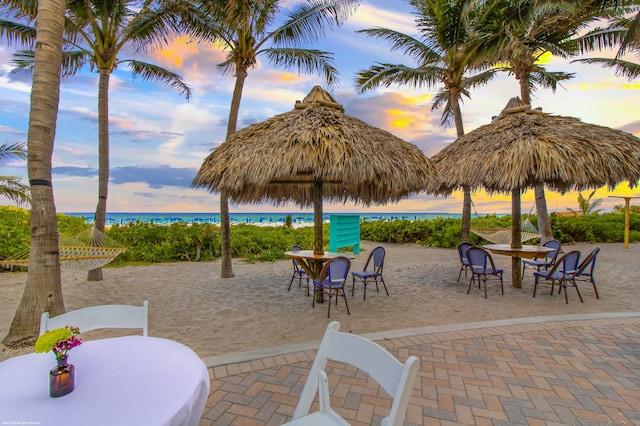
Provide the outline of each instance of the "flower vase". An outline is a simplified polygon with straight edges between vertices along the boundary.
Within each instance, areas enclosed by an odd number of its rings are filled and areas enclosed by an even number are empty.
[[[74,365],[68,364],[66,356],[56,359],[58,365],[50,371],[50,397],[60,397],[68,394],[73,391],[75,386],[74,379],[75,372],[74,369]]]

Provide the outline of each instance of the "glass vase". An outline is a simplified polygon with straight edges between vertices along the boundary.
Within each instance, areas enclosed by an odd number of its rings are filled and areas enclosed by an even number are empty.
[[[73,364],[69,364],[67,360],[67,355],[62,358],[57,358],[57,366],[50,371],[50,397],[60,397],[68,394],[74,390],[75,383],[74,382],[74,377],[75,373]]]

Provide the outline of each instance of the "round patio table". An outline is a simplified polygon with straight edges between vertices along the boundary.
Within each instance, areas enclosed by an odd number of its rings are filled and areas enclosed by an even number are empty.
[[[526,258],[530,259],[535,258],[543,257],[554,249],[548,247],[532,245],[523,245],[520,247],[513,247],[509,244],[490,244],[482,246],[496,255],[497,254],[504,255],[519,259]],[[517,288],[522,288],[522,277],[520,273],[519,265],[517,271],[513,270],[512,277],[512,285]]]
[[[300,266],[302,267],[309,276],[311,280],[316,280],[319,276],[325,262],[334,258],[342,256],[351,259],[355,259],[354,255],[350,253],[330,252],[326,251],[320,254],[314,253],[314,250],[294,250],[283,253],[287,256],[294,258],[299,261]],[[324,303],[323,292],[316,292],[316,303]]]

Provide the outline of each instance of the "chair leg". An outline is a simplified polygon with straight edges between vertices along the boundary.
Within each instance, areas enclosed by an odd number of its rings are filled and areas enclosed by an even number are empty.
[[[295,273],[294,273],[291,278],[290,285],[289,283],[288,291],[290,291],[290,289],[294,280],[295,276]]]
[[[330,294],[329,299],[327,302],[328,308],[328,313],[327,318],[330,318],[331,299],[331,293],[332,289],[329,294]],[[324,289],[323,290],[324,292]]]
[[[367,285],[368,283],[366,277],[363,281],[363,300],[366,300],[366,293]]]
[[[354,296],[355,282],[355,276],[352,276],[352,297]]]
[[[565,304],[568,304],[568,294],[566,286],[566,281],[561,281],[560,285],[563,289],[564,287]]]
[[[389,293],[383,278],[384,277],[380,276],[380,279],[384,287],[385,291],[387,295],[388,297],[389,295]]]
[[[310,281],[308,274],[306,277],[307,285],[307,296],[311,295],[310,294],[310,290],[309,288],[310,284],[309,280]]]
[[[474,278],[475,274],[472,273],[471,279],[470,279],[467,291],[467,294],[469,294],[471,286],[471,284],[475,282]]]
[[[539,277],[536,275],[534,280],[534,284],[533,297],[535,298],[538,282]]]
[[[597,299],[599,299],[599,296],[596,285],[595,281],[592,276],[591,278],[591,282]]]
[[[484,296],[486,300],[487,298],[487,277],[485,276],[483,280],[484,286]]]
[[[459,282],[461,277],[461,275],[464,269],[466,273],[466,271],[464,265],[463,265],[460,270],[459,273],[457,280],[457,282]]]
[[[350,314],[350,313],[349,309],[346,295],[344,291],[344,289],[342,289],[343,296],[345,303],[346,308],[348,313],[349,316]],[[336,298],[337,300],[337,297]]]
[[[504,291],[503,282],[502,275],[500,275],[501,292],[502,295],[504,295]]]
[[[575,281],[572,281],[572,284],[575,289],[576,289],[579,299],[582,302],[580,303],[584,303],[580,292],[578,287]]]

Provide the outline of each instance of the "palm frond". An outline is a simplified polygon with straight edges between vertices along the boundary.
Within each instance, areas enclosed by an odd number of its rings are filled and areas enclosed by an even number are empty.
[[[15,159],[27,159],[27,153],[26,144],[23,142],[17,142],[10,145],[4,144],[0,145],[0,163],[8,160]]]
[[[281,66],[285,68],[296,68],[300,71],[320,74],[327,85],[331,87],[337,84],[338,80],[338,71],[333,64],[333,57],[331,53],[317,50],[292,48],[270,48],[257,53],[264,53],[267,57],[276,67]]]
[[[573,73],[557,72],[553,72],[547,71],[544,67],[536,66],[532,72],[530,76],[530,80],[532,84],[541,86],[546,88],[550,88],[554,93],[557,88],[561,81],[569,80],[576,75]]]
[[[303,42],[312,43],[324,36],[326,28],[332,29],[341,25],[347,18],[353,14],[360,2],[359,0],[307,0],[298,6],[295,10],[288,15],[288,19],[278,28],[272,34],[272,39],[275,44],[281,46],[293,46]]]
[[[81,51],[62,51],[62,58],[61,75],[65,77],[75,75],[90,59],[88,52],[79,50]],[[17,68],[29,71],[33,71],[33,67],[35,63],[35,52],[32,50],[22,50],[14,53],[12,62]]]
[[[9,21],[4,19],[0,19],[0,37],[6,38],[10,46],[14,44],[26,47],[32,47],[35,43],[35,27],[17,22]]]
[[[591,64],[598,64],[606,68],[612,68],[616,70],[616,76],[627,78],[628,80],[632,80],[636,78],[640,77],[640,64],[624,60],[607,58],[587,58],[583,59],[578,59],[571,62],[581,62]]]
[[[30,191],[30,187],[21,183],[19,177],[11,176],[0,176],[0,195],[9,199],[19,205],[27,205],[31,202]]]
[[[428,46],[418,39],[414,37],[391,29],[383,28],[370,28],[356,31],[364,34],[368,37],[373,37],[385,40],[391,44],[390,50],[394,51],[398,50],[411,57],[420,65],[433,64],[438,63],[442,57],[442,53]]]
[[[135,60],[124,60],[128,65],[132,72],[132,77],[141,76],[144,81],[156,81],[160,82],[184,95],[188,101],[191,95],[191,90],[187,84],[182,79],[179,75],[159,66]]]
[[[415,87],[432,87],[441,83],[445,72],[443,68],[435,66],[425,66],[414,68],[399,64],[386,64],[373,65],[368,70],[359,70],[356,74],[355,84],[359,93],[363,93],[381,86],[388,87],[392,84],[406,84]]]

